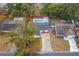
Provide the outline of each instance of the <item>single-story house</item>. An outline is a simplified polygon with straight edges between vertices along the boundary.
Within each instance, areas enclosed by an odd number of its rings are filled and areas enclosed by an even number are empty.
[[[36,17],[32,17],[28,18],[28,24],[31,25],[35,24],[37,26],[38,32],[34,34],[37,36],[40,36],[40,33],[45,32],[43,33],[48,33],[49,25],[48,17],[46,16],[34,16]],[[7,20],[3,22],[1,26],[2,30],[2,32],[9,32],[10,30],[15,28],[16,29],[18,33],[20,33],[20,28],[16,26],[18,25],[15,24],[20,23],[24,22],[23,21],[23,17],[14,17],[14,19],[12,20]],[[19,32],[18,32],[18,31],[19,31]]]
[[[56,28],[55,26],[56,34],[56,36],[61,36],[72,35],[76,35],[76,29],[74,24],[66,23],[55,23]]]
[[[56,36],[60,37],[64,37],[64,39],[70,37],[72,38],[72,36],[75,40],[76,34],[76,30],[75,25],[70,23],[64,22],[60,23],[55,23],[55,26]]]
[[[12,28],[13,30],[16,26],[16,25],[14,21],[6,20],[8,21],[4,21],[1,25],[1,28],[2,32],[9,32]]]
[[[40,33],[45,32],[43,33],[48,33],[49,27],[49,21],[47,16],[34,16],[36,17],[31,17],[28,19],[28,23],[31,25],[35,24],[36,25],[38,30],[39,30],[35,35],[39,37],[40,37]]]
[[[14,17],[14,19],[12,20],[8,20],[4,21],[1,25],[2,32],[8,32],[12,30],[13,29],[17,29],[15,30],[20,31],[20,28],[15,25],[18,23],[22,23],[23,19],[23,17]],[[18,33],[19,33],[19,32],[18,31]]]
[[[77,34],[76,35],[77,31],[76,33],[76,28],[74,24],[65,22],[57,22],[59,23],[55,23],[55,26],[56,36],[61,37],[63,37],[65,41],[66,39],[69,43],[70,49],[70,51],[79,51],[77,46],[76,43],[75,38]]]
[[[13,21],[16,23],[22,23],[24,19],[24,17],[14,17]]]

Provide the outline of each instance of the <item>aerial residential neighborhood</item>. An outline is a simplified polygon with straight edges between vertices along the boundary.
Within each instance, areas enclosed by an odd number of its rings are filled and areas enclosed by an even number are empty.
[[[44,54],[46,55],[48,53],[62,53],[60,52],[67,53],[72,53],[79,52],[79,4],[56,4],[58,3],[54,4],[44,4],[40,3],[30,4],[23,3],[25,4],[19,3],[20,4],[14,3],[8,3],[4,4],[0,4],[0,56],[2,52],[3,56],[6,52],[8,56],[8,53],[12,53],[12,55],[17,55],[15,56],[23,55],[21,56],[26,55],[26,56],[28,55],[32,55],[32,53],[35,53],[39,55],[40,54]]]

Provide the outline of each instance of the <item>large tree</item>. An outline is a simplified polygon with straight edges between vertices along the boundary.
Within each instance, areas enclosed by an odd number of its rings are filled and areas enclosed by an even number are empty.
[[[35,25],[29,25],[28,23],[24,22],[20,24],[19,23],[15,25],[20,29],[20,34],[18,34],[16,33],[16,29],[11,30],[10,34],[11,38],[11,42],[15,43],[15,44],[17,48],[17,50],[14,55],[22,55],[27,54],[31,55],[32,53],[33,52],[34,52],[32,48],[34,46],[39,46],[36,38],[34,38],[34,34],[39,30],[35,29],[38,27]],[[19,31],[18,30],[18,32],[19,32]]]
[[[27,17],[34,16],[34,13],[35,9],[33,5],[32,4],[28,4],[24,3],[25,4],[19,3],[16,4],[16,3],[9,4],[11,3],[7,4],[8,10],[9,10],[8,14],[10,18],[14,17],[19,16]]]
[[[42,8],[41,12],[44,16],[45,15],[49,16],[49,18],[53,18],[53,17],[57,18],[68,19],[72,19],[74,16],[74,12],[73,11],[68,5],[64,4],[47,4]]]
[[[13,17],[20,16],[24,17],[24,19],[23,23],[17,23],[16,25],[18,29],[19,27],[19,31],[16,31],[16,29],[13,29],[10,34],[11,36],[11,42],[15,43],[15,44],[17,48],[17,52],[16,50],[15,55],[24,55],[26,53],[27,55],[27,53],[31,54],[33,51],[31,47],[35,45],[36,47],[37,45],[40,46],[36,43],[38,43],[36,39],[35,37],[34,39],[34,35],[36,31],[37,32],[36,26],[37,27],[36,25],[29,25],[27,21],[26,22],[27,19],[25,18],[32,16],[34,16],[34,10],[35,10],[32,5],[33,4],[7,4],[7,5],[9,9],[9,16],[13,18]],[[15,32],[20,32],[20,35],[19,35]]]
[[[77,3],[72,4],[74,3],[69,3],[71,4],[67,4],[72,10],[73,13],[74,11],[74,17],[75,19],[79,19],[79,4]]]

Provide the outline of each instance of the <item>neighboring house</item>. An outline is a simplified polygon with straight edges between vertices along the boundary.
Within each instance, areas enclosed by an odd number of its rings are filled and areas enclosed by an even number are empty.
[[[18,23],[22,23],[23,19],[23,17],[14,17],[14,19],[12,20],[5,20],[1,25],[2,32],[8,32],[12,30],[12,29],[16,29],[17,32],[20,33],[20,27],[15,25]]]
[[[57,23],[61,23],[66,22],[66,21],[59,19],[57,19],[53,21],[50,21],[50,27],[52,31],[56,31],[56,29],[55,28]]]
[[[13,21],[16,23],[22,23],[24,18],[25,17],[14,17]]]
[[[28,22],[30,25],[35,24],[36,25],[38,30],[40,30],[34,35],[40,36],[40,33],[44,32],[48,32],[49,28],[49,24],[48,17],[46,16],[37,16],[33,17],[30,17],[28,20]]]
[[[6,15],[7,17],[8,12],[8,8],[4,5],[6,4],[0,4],[0,15]]]
[[[33,5],[34,7],[39,9],[43,8],[44,4],[38,3],[34,3]]]
[[[77,34],[75,33],[77,33],[76,30],[75,24],[64,22],[59,22],[61,21],[55,23],[55,28],[56,36],[59,37],[63,37],[63,39],[68,41],[69,42],[70,50],[71,51],[76,52],[74,51],[79,51],[78,46],[77,48],[76,41],[75,42],[76,38],[75,38]]]
[[[2,32],[8,32],[16,27],[16,25],[14,21],[11,21],[7,20],[9,21],[5,21],[1,24],[1,28]]]
[[[58,23],[54,24],[57,26],[55,28],[56,32],[56,36],[66,36],[71,35],[72,36],[76,36],[76,29],[74,24],[66,23]]]

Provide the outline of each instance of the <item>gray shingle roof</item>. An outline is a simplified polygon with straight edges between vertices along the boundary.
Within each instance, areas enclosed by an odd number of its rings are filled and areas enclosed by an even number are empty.
[[[15,23],[11,21],[11,22],[6,21],[2,23],[1,26],[2,31],[10,31],[10,30],[15,28],[16,26],[16,24]]]
[[[71,35],[76,35],[76,30],[74,25],[72,24],[65,23],[67,24],[63,23],[65,24],[59,23],[61,24],[56,24],[56,35],[58,36]]]

